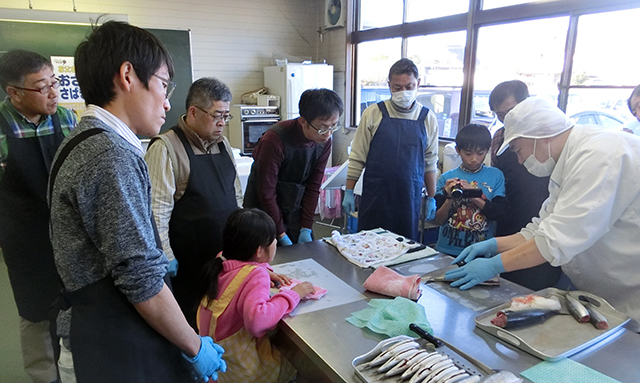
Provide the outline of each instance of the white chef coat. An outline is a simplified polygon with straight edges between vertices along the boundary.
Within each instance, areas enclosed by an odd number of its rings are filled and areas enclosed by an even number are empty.
[[[578,289],[590,292],[604,298],[617,309],[632,318],[630,329],[640,332],[640,179],[640,137],[624,132],[605,131],[595,125],[577,125],[572,129],[551,176],[549,187],[550,195],[541,207],[540,218],[536,218],[520,232],[527,240],[533,237],[542,255],[550,264],[561,267]]]

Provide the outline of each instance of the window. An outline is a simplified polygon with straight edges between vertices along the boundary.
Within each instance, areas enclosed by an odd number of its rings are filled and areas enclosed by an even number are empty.
[[[407,55],[418,67],[420,75],[420,86],[417,99],[422,104],[434,112],[438,120],[440,136],[450,136],[453,132],[457,132],[457,124],[460,107],[460,97],[463,80],[464,49],[466,38],[466,31],[456,32],[414,37],[407,39]]]
[[[532,2],[536,0],[483,0],[483,9],[491,9],[510,6],[515,5]]]
[[[360,0],[360,30],[365,30],[375,28],[380,28],[393,25],[401,24],[403,21],[403,0]]]
[[[627,100],[633,87],[640,84],[640,73],[637,69],[638,62],[636,50],[631,47],[628,41],[636,32],[635,22],[640,18],[640,9],[595,14],[581,16],[578,23],[578,29],[569,94],[570,94],[566,109],[567,114],[571,116],[579,112],[590,111],[608,114],[624,122],[635,118],[628,109]],[[600,114],[599,124],[604,125],[604,115]]]
[[[390,93],[388,83],[388,75],[390,67],[401,58],[401,39],[389,39],[362,43],[358,45],[358,78],[359,90],[356,94],[358,98],[357,104],[361,106],[357,113],[357,124],[363,111],[369,106],[390,98]]]
[[[445,1],[437,0],[408,0],[407,22],[417,21],[436,18],[446,16],[463,13],[467,13],[469,6],[469,0],[449,0]]]
[[[350,44],[355,44],[355,50],[351,90],[360,98],[350,117],[351,124],[357,123],[363,107],[390,97],[385,81],[389,68],[399,57],[407,57],[415,61],[421,73],[421,83],[417,99],[437,114],[440,137],[454,138],[460,125],[470,122],[497,125],[488,104],[488,96],[496,84],[517,78],[527,84],[532,95],[544,97],[554,102],[570,116],[589,118],[605,128],[633,119],[625,103],[633,87],[640,84],[640,72],[635,69],[637,63],[635,51],[628,42],[633,40],[636,20],[640,20],[640,2],[631,0],[605,2],[594,0],[575,1],[485,0],[480,1],[456,0],[443,1],[429,0],[361,0],[355,3],[360,22],[358,30],[351,32]],[[476,4],[482,4],[482,10],[472,8]]]

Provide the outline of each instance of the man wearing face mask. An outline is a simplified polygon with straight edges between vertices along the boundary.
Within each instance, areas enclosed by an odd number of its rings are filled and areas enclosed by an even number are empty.
[[[438,157],[437,119],[434,113],[416,101],[417,92],[420,81],[417,66],[410,60],[405,58],[398,61],[390,68],[388,80],[392,98],[371,106],[364,111],[353,141],[349,161],[345,194],[342,205],[347,213],[355,210],[353,190],[358,179],[366,165],[363,181],[363,193],[361,197],[358,215],[358,231],[381,227],[411,239],[418,239],[418,228],[422,187],[425,187],[428,195],[426,217],[427,221],[435,218],[436,206],[434,197],[436,190],[436,169]]]
[[[476,243],[463,250],[453,262],[466,261],[466,265],[445,273],[447,279],[458,279],[450,285],[468,289],[502,272],[527,268],[548,262],[554,266],[560,266],[577,288],[600,296],[631,318],[630,329],[640,332],[640,257],[638,253],[640,225],[640,185],[633,175],[640,173],[640,137],[623,132],[607,131],[593,125],[574,126],[564,113],[544,99],[529,98],[516,106],[505,118],[505,140],[498,154],[510,148],[531,174],[538,176],[550,176],[549,197],[542,206],[539,218],[534,218],[520,233]]]

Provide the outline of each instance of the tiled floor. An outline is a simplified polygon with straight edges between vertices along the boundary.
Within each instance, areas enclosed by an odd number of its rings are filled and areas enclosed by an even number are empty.
[[[23,383],[29,383],[31,380],[22,368],[22,361],[19,336],[19,319],[8,276],[4,259],[0,254],[0,382]]]

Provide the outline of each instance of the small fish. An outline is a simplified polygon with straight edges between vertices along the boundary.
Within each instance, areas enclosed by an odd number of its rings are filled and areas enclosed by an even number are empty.
[[[421,350],[415,349],[408,349],[400,352],[394,356],[382,365],[378,370],[379,373],[384,373],[388,371],[394,367],[406,358],[409,358],[419,352]]]
[[[567,307],[572,316],[580,323],[585,323],[590,321],[590,316],[588,311],[582,304],[581,302],[567,293],[564,295],[567,305]]]
[[[515,311],[511,310],[502,310],[498,311],[495,318],[491,319],[491,323],[496,326],[506,329],[520,328],[538,324],[539,324],[558,313],[554,310],[538,309],[530,309],[528,310],[519,310]]]
[[[464,370],[459,370],[457,371],[452,373],[448,376],[443,377],[438,383],[454,383],[459,382],[471,376]]]
[[[447,366],[453,362],[446,356],[444,359],[431,365],[427,367],[424,367],[414,374],[410,379],[409,383],[419,383],[421,382],[434,371],[439,369],[444,366]]]
[[[360,366],[361,370],[364,370],[381,365],[390,359],[394,356],[399,352],[409,349],[417,348],[420,345],[413,339],[408,339],[394,344],[386,350],[381,353],[371,361]]]
[[[400,380],[405,380],[411,378],[415,373],[424,368],[428,366],[432,366],[433,364],[446,359],[447,357],[437,352],[433,352],[428,356],[417,363],[413,365],[403,373]]]
[[[425,378],[424,382],[427,383],[434,383],[438,381],[438,380],[449,372],[454,371],[459,369],[451,362],[452,363],[448,364],[442,366],[437,369],[435,369]]]
[[[596,328],[601,330],[608,329],[609,325],[607,320],[605,316],[595,309],[595,305],[588,303],[583,304],[589,313],[590,321]]]
[[[405,358],[390,370],[385,373],[385,378],[387,378],[401,373],[405,371],[409,368],[414,364],[419,362],[429,356],[429,352],[426,350],[419,350],[414,354],[410,356]]]
[[[477,375],[473,375],[461,381],[457,381],[456,383],[479,383],[482,378],[482,377]]]

